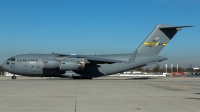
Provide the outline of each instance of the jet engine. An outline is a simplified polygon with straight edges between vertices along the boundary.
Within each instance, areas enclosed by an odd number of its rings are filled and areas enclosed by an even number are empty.
[[[70,70],[74,70],[83,69],[85,67],[85,63],[80,61],[70,60],[61,60],[60,63],[60,70],[66,71]]]
[[[59,68],[59,60],[53,59],[48,59],[43,61],[44,63],[44,68],[47,69],[52,69]]]

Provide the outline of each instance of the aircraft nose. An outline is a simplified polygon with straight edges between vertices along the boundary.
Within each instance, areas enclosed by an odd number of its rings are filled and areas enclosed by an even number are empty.
[[[2,65],[2,67],[5,71],[6,69],[6,63],[5,61]]]

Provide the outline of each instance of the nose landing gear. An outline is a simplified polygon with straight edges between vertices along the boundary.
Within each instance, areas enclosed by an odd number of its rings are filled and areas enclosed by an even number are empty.
[[[16,79],[16,78],[15,74],[13,77],[12,75],[12,79]]]

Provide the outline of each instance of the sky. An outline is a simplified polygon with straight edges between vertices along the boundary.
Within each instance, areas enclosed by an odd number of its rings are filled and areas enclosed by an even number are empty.
[[[174,64],[174,65],[178,64],[183,67],[189,67],[189,65],[196,66],[200,66],[200,35],[199,37],[200,29],[200,0],[0,0],[0,64],[7,60],[9,57],[20,54],[31,53],[50,53],[52,52],[66,54],[107,54],[130,53],[134,52],[137,48],[151,32],[156,25],[160,23],[179,26],[184,25],[191,25],[196,27],[189,28],[185,28],[176,34],[175,36],[160,53],[159,55],[170,58],[168,60],[160,63],[161,66]]]

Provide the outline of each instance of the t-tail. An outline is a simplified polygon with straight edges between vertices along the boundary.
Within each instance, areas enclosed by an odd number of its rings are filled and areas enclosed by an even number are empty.
[[[145,40],[139,47],[137,50],[138,53],[153,54],[158,54],[168,43],[174,36],[175,34],[183,28],[186,27],[192,27],[190,26],[174,26],[162,24],[158,24],[150,34]]]
[[[188,27],[193,27],[191,26],[174,26],[162,24],[158,24],[146,39],[142,43],[136,50],[128,60],[128,62],[131,62],[135,60],[137,53],[148,54],[159,54],[160,51],[165,47],[178,31],[179,31],[183,28]]]

